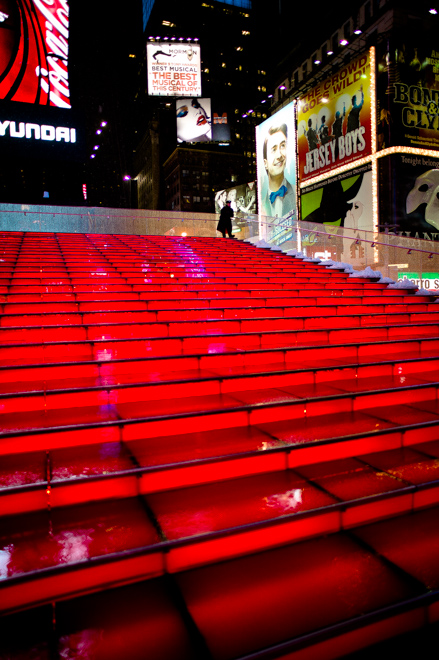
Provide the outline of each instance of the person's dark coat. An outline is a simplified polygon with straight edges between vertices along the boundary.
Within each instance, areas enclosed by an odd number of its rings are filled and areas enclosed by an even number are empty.
[[[221,210],[220,214],[220,218],[217,226],[217,230],[223,234],[227,233],[230,236],[232,233],[232,219],[234,214],[233,210],[230,206],[226,204]]]

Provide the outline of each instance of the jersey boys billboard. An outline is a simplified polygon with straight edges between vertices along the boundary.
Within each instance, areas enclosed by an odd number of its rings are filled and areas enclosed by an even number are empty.
[[[350,63],[335,74],[318,85],[299,101],[298,120],[298,142],[300,179],[304,181],[371,154],[371,132],[370,69],[369,54],[366,53]]]
[[[68,71],[69,13],[69,4],[67,0],[0,0],[0,99],[66,109],[71,108]]]
[[[148,94],[152,96],[201,97],[201,69],[200,46],[195,44],[160,42],[147,43]]]

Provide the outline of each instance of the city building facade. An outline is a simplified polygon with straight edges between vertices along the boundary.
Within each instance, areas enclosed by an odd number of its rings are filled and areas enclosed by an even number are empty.
[[[284,60],[284,75],[279,77],[270,106],[270,116],[274,119],[280,111],[296,118],[298,218],[323,223],[332,227],[347,227],[353,230],[383,231],[436,240],[439,234],[439,220],[434,203],[439,171],[438,137],[439,105],[439,78],[436,10],[423,3],[415,5],[382,0],[362,3],[320,42],[309,41]],[[264,166],[260,164],[258,178],[260,187],[264,176]]]
[[[214,212],[216,191],[232,186],[237,176],[242,176],[242,182],[255,178],[255,125],[268,114],[261,109],[253,118],[248,118],[249,102],[267,93],[270,61],[261,48],[260,4],[247,0],[211,1],[191,0],[183,5],[156,0],[143,3],[143,13],[145,45],[145,59],[139,68],[139,88],[136,95],[136,119],[140,128],[134,163],[133,176],[138,182],[140,208],[173,208],[181,210]],[[159,57],[172,44],[185,44],[201,50],[201,92],[191,97],[186,90],[179,95],[157,95],[146,85],[147,73],[146,50],[148,45],[155,48],[154,57]],[[193,98],[205,111],[211,131],[208,136],[194,137],[187,131],[179,133],[176,124],[177,98],[187,98],[189,111],[194,105]],[[182,171],[189,169],[183,164],[187,158],[188,150],[192,150],[191,167],[185,175],[185,186],[192,189],[191,193],[175,194],[175,182],[170,184],[169,177],[175,177],[177,173],[168,171],[180,163]],[[212,152],[208,162],[215,165],[215,171],[209,174],[209,184],[198,182],[198,173],[205,171],[206,153]],[[156,172],[160,172],[159,188],[156,180],[148,195],[141,192],[146,181],[152,182]],[[179,182],[184,177],[181,171],[178,175]],[[153,133],[159,143],[152,140]]]

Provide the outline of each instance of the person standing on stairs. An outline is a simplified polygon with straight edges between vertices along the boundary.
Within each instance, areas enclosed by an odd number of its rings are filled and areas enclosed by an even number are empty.
[[[227,233],[230,238],[234,238],[234,235],[232,233],[232,219],[234,215],[233,209],[231,207],[231,201],[227,199],[225,206],[221,210],[220,214],[220,218],[217,226],[217,230],[222,233],[223,238],[225,238]]]

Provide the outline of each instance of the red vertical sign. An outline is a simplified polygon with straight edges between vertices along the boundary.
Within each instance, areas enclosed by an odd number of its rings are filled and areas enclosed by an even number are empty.
[[[29,103],[66,109],[71,107],[68,74],[69,18],[69,0],[0,0],[0,99]]]

